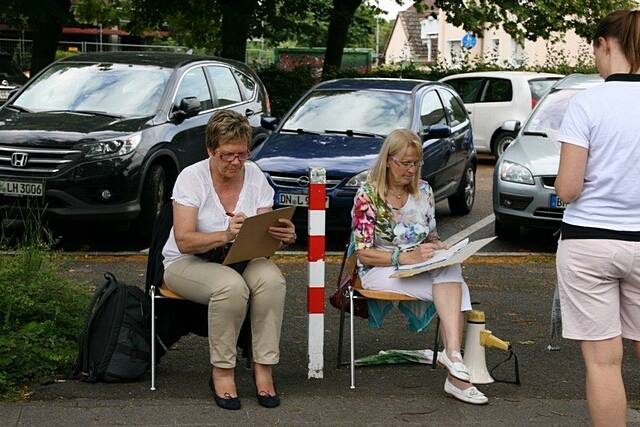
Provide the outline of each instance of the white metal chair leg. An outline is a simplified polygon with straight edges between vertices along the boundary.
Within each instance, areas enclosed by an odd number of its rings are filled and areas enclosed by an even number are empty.
[[[155,366],[156,368],[155,358],[156,354],[155,353],[155,286],[151,286],[150,290],[151,296],[151,358],[151,385],[150,390],[155,392]]]
[[[350,389],[355,389],[355,362],[354,339],[354,301],[353,303],[354,291],[350,286],[349,290],[350,312],[350,362],[351,382]]]

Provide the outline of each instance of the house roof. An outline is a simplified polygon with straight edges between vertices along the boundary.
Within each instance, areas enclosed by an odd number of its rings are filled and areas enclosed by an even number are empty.
[[[430,15],[437,13],[437,8],[434,0],[423,0],[423,9],[419,14],[414,5],[405,10],[398,13],[392,32],[395,32],[399,24],[404,31],[408,41],[411,55],[416,57],[421,56],[428,56],[428,48],[426,44],[423,44],[421,37],[421,26],[420,21]],[[388,38],[385,48],[386,53],[391,36]]]

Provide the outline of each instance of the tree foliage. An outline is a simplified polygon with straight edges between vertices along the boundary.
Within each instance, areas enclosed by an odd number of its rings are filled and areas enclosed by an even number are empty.
[[[539,38],[550,39],[555,35],[560,34],[572,29],[580,36],[590,39],[596,24],[600,19],[613,10],[631,8],[637,6],[632,0],[574,0],[568,1],[546,0],[473,0],[463,2],[464,6],[460,8],[461,0],[435,0],[435,4],[446,13],[448,22],[480,35],[487,29],[501,26],[510,35],[517,40],[529,39],[534,41]]]

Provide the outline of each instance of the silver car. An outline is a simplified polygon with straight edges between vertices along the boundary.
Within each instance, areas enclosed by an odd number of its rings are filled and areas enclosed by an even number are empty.
[[[495,235],[501,238],[517,238],[521,226],[535,228],[558,229],[565,209],[565,203],[555,195],[554,184],[559,165],[560,145],[557,141],[556,136],[569,100],[580,91],[602,83],[603,79],[597,75],[572,74],[555,83],[548,95],[545,95],[526,121],[523,127],[517,121],[506,121],[502,127],[508,131],[519,131],[515,140],[498,160],[495,167],[493,183],[493,204],[495,216]]]

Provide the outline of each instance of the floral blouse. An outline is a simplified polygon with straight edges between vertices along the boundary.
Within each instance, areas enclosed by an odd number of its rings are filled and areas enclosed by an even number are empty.
[[[369,183],[364,184],[358,191],[355,197],[352,212],[352,221],[353,237],[356,250],[371,248],[392,251],[397,247],[401,250],[406,250],[423,242],[437,239],[435,213],[435,203],[432,189],[427,182],[420,180],[419,185],[419,199],[410,194],[404,206],[398,210],[394,208],[378,195]],[[365,266],[359,264],[359,272],[361,275],[373,267]]]

